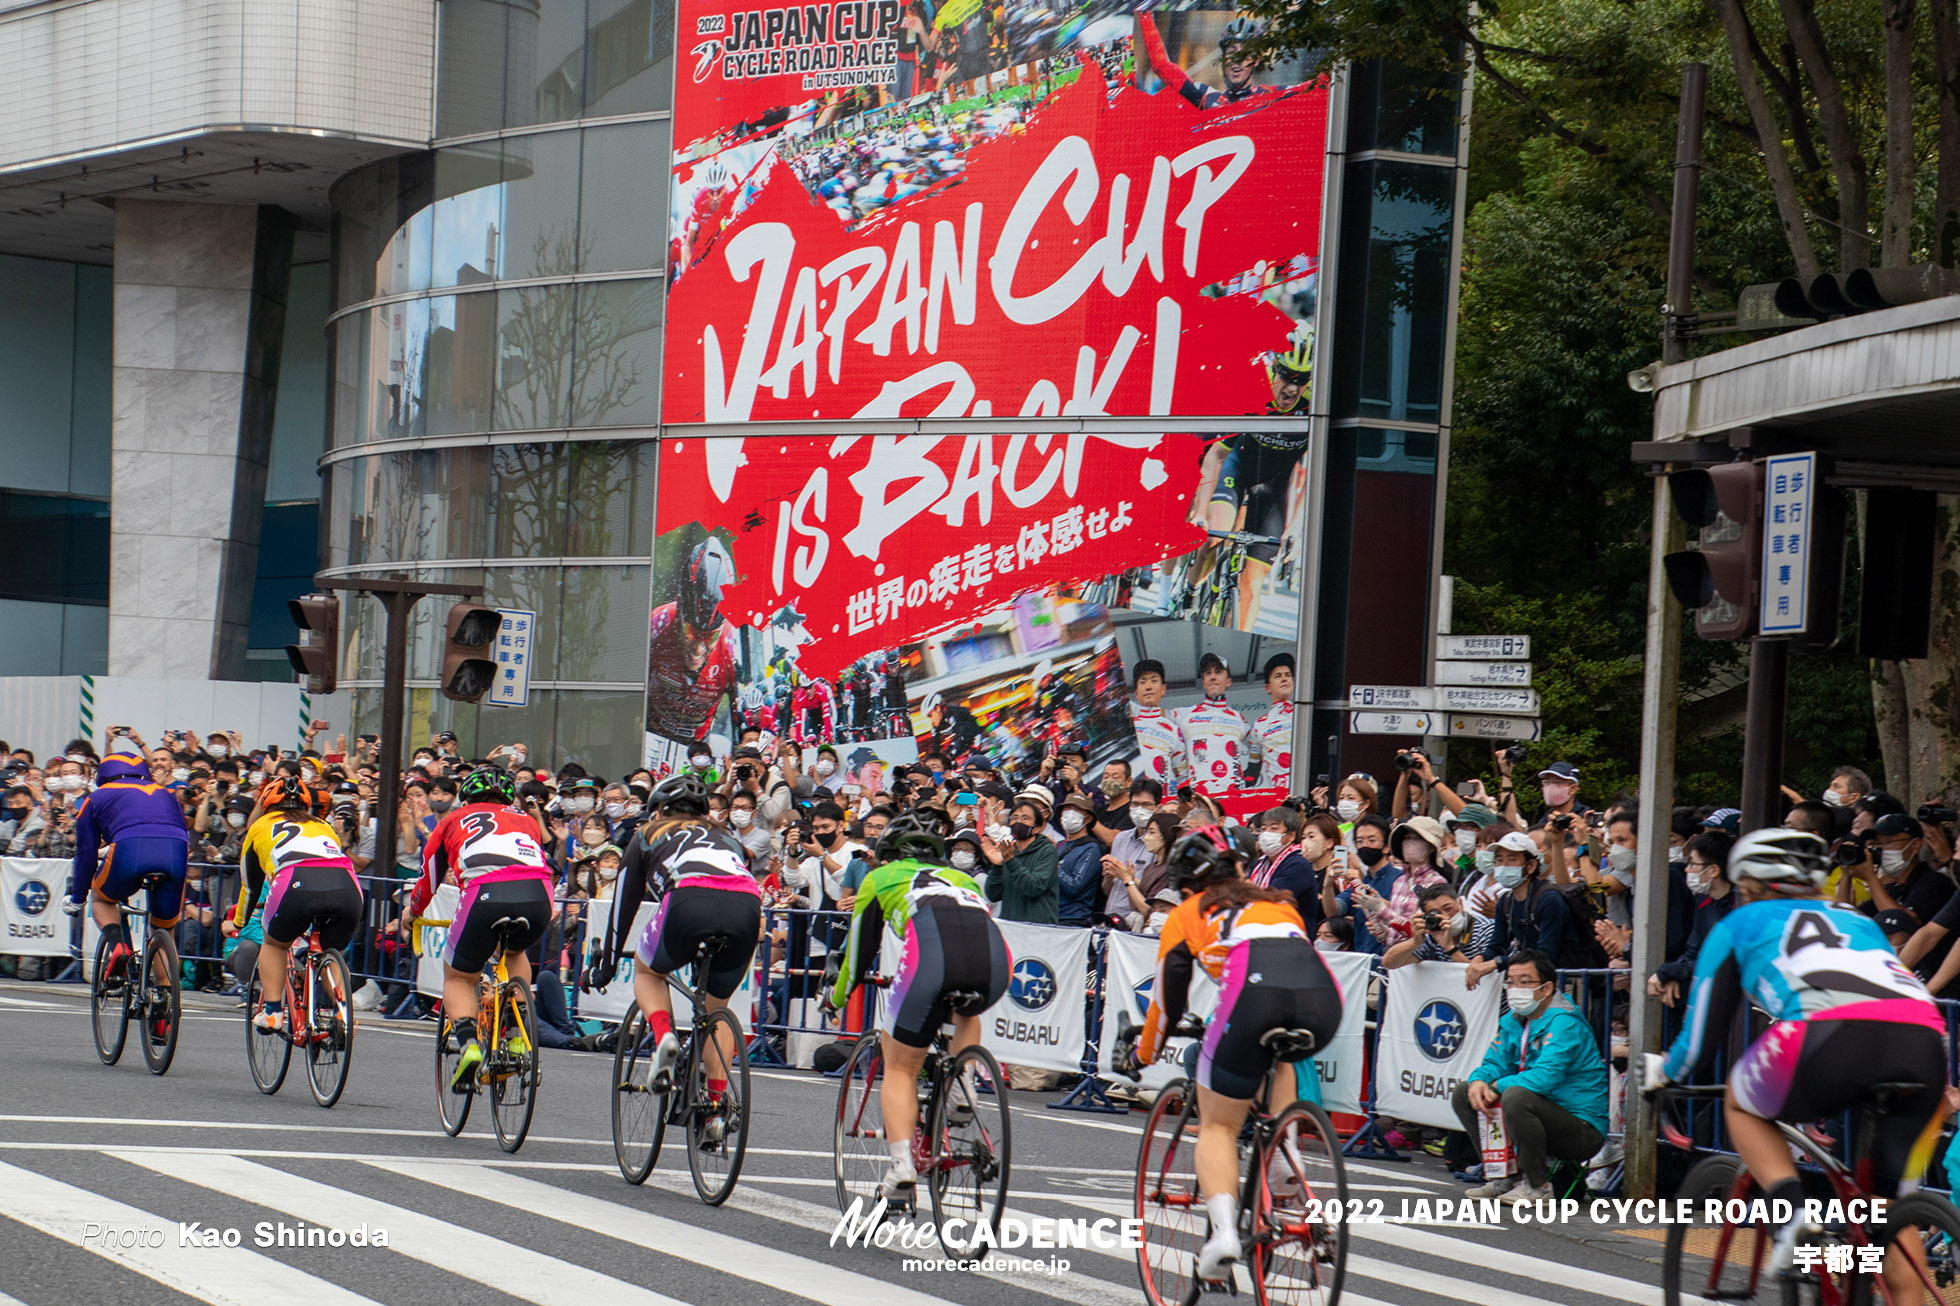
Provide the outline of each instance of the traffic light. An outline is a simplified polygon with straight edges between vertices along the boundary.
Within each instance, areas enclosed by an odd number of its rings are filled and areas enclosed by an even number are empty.
[[[454,604],[447,618],[447,635],[441,678],[441,692],[450,699],[461,701],[479,701],[494,682],[495,674],[492,645],[501,627],[502,615],[498,610],[469,602]]]
[[[1676,510],[1690,526],[1699,528],[1699,547],[1665,555],[1663,561],[1671,589],[1684,607],[1696,609],[1696,631],[1702,638],[1730,640],[1752,637],[1757,631],[1762,559],[1761,537],[1765,475],[1761,464],[1746,461],[1669,473],[1669,488]]]
[[[1842,273],[1820,275],[1807,283],[1793,277],[1778,284],[1774,297],[1774,308],[1786,317],[1820,320],[1929,300],[1960,292],[1960,274],[1931,263],[1895,268],[1861,268]]]
[[[338,630],[341,600],[331,595],[311,594],[288,602],[289,612],[300,633],[298,643],[286,646],[286,652],[294,672],[305,678],[308,692],[318,694],[333,693],[337,686]]]

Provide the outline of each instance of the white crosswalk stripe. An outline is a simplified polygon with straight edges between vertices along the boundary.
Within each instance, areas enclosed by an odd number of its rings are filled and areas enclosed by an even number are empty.
[[[14,1220],[71,1245],[94,1224],[132,1231],[159,1231],[158,1246],[110,1247],[100,1238],[80,1243],[84,1249],[187,1296],[218,1306],[259,1306],[268,1299],[286,1299],[337,1306],[375,1306],[370,1299],[249,1249],[183,1247],[174,1217],[170,1219],[5,1162],[0,1162],[0,1191],[6,1194],[0,1220]]]

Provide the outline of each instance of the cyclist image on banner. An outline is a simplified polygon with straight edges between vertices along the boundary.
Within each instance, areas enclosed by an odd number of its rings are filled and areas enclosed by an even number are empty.
[[[649,751],[672,752],[671,746],[706,738],[709,725],[723,700],[737,696],[736,631],[721,609],[724,591],[736,579],[732,556],[723,538],[690,526],[661,537],[656,546],[656,599],[664,592],[672,597],[653,608],[650,619],[645,728]]]

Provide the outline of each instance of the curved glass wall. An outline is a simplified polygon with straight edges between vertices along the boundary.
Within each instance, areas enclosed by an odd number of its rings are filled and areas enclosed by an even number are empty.
[[[516,709],[453,703],[435,692],[448,602],[419,603],[409,644],[409,742],[450,727],[468,755],[520,739],[541,759],[572,759],[612,776],[638,764],[645,669],[666,227],[674,7],[647,0],[440,0],[437,147],[351,172],[334,186],[330,434],[323,553],[328,570],[483,586],[483,602],[536,612],[530,704]],[[347,609],[343,666],[360,731],[377,729],[384,620],[379,604],[360,597]]]

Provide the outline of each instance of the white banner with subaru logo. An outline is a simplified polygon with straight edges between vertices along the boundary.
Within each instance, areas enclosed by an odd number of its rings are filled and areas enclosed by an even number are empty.
[[[5,926],[0,932],[0,953],[33,956],[56,956],[66,958],[69,954],[70,922],[61,907],[73,863],[65,860],[0,858],[0,920]]]
[[[1502,972],[1487,977],[1475,991],[1465,989],[1466,965],[1441,962],[1421,962],[1386,973],[1387,997],[1381,1019],[1375,1079],[1375,1104],[1378,1114],[1454,1131],[1462,1127],[1450,1105],[1456,1084],[1469,1080],[1495,1036],[1503,1002]]]
[[[982,1042],[1002,1063],[1065,1072],[1080,1071],[1086,1036],[1087,977],[1092,933],[1089,929],[998,921],[1013,964],[1008,993],[982,1016]]]
[[[1344,995],[1343,1017],[1331,1045],[1314,1058],[1320,1073],[1322,1105],[1330,1111],[1360,1112],[1367,1016],[1367,989],[1373,958],[1361,953],[1323,953],[1323,957]],[[1105,1079],[1113,1078],[1112,1061],[1119,1012],[1127,1012],[1134,1023],[1141,1025],[1154,991],[1159,939],[1152,937],[1112,931],[1108,939],[1105,1015],[1098,1052],[1099,1070]],[[1178,1040],[1164,1057],[1143,1072],[1142,1086],[1157,1089],[1184,1073],[1179,1058],[1189,1040]],[[1207,972],[1195,969],[1187,1006],[1196,1015],[1207,1018],[1217,1005],[1218,988]]]

